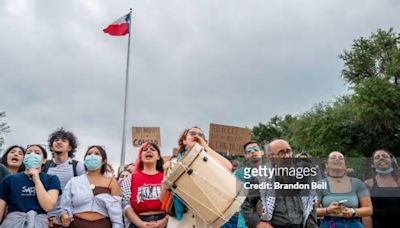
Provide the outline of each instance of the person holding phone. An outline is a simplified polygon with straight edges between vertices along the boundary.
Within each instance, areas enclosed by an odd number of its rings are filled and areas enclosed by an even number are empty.
[[[322,189],[319,195],[319,200],[317,204],[317,213],[318,217],[324,217],[321,224],[320,228],[329,228],[333,226],[337,228],[357,228],[364,227],[360,218],[371,216],[373,210],[369,191],[362,181],[356,178],[347,176],[346,171],[346,167],[344,155],[340,152],[334,151],[329,154],[326,164],[326,168],[328,177],[321,181],[327,182],[327,189]]]

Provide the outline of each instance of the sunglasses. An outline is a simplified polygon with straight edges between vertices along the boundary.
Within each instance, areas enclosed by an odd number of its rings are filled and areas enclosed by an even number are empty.
[[[250,147],[245,150],[246,153],[248,154],[253,152],[257,152],[261,150],[259,146],[252,146],[254,147]]]
[[[188,134],[193,137],[197,135],[202,138],[205,139],[205,137],[203,133],[194,131],[189,131]]]

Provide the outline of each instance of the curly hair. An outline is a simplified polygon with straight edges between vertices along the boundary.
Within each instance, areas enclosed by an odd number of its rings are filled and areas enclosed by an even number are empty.
[[[71,132],[70,131],[66,131],[63,127],[61,127],[51,134],[50,134],[48,142],[50,150],[52,151],[52,146],[55,140],[58,139],[67,139],[71,147],[71,149],[72,150],[68,151],[68,157],[72,158],[75,156],[74,154],[76,151],[78,143],[77,140],[76,136]]]

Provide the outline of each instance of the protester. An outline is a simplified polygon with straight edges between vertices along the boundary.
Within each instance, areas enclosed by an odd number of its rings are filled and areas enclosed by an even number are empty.
[[[22,147],[17,145],[13,145],[7,149],[3,155],[0,160],[0,163],[4,165],[8,170],[10,173],[14,174],[18,172],[24,171],[25,169],[23,162],[25,151],[26,150]]]
[[[400,173],[398,169],[399,168],[396,160],[392,154],[385,150],[376,150],[372,155],[372,167],[374,170],[374,177],[369,179],[364,182],[370,191],[373,208],[372,222],[370,217],[366,217],[362,219],[366,227],[391,227],[395,224],[397,224],[398,209],[400,204]]]
[[[250,188],[246,199],[242,206],[242,210],[245,216],[248,227],[267,228],[275,227],[284,228],[297,228],[308,227],[312,228],[317,226],[315,211],[314,206],[316,198],[316,193],[311,190],[293,190],[289,194],[280,189],[277,189],[273,188],[264,188],[258,189],[254,188]],[[266,164],[266,167],[281,167],[288,162],[289,164],[293,161],[292,156],[293,155],[292,150],[288,142],[284,140],[279,139],[271,142],[268,146],[268,153],[270,162]],[[293,179],[289,176],[280,176],[274,175],[271,177],[259,176],[250,178],[250,183],[255,184],[264,182],[268,185],[273,183],[275,181],[284,183]],[[255,212],[258,200],[262,200],[263,209],[263,213],[261,216]]]
[[[231,162],[213,150],[209,147],[202,131],[199,127],[193,127],[184,130],[180,137],[178,141],[178,155],[176,159],[171,160],[170,164],[172,165],[181,160],[188,153],[190,148],[196,143],[200,144],[207,152],[210,157],[211,157],[231,173],[232,167]],[[189,227],[195,227],[199,228],[208,227],[206,223],[197,216],[191,209],[186,207],[184,203],[177,196],[173,194],[173,203],[175,210],[175,217],[170,217],[168,223],[168,227],[184,228]],[[167,189],[166,185],[163,185],[161,196],[162,201],[166,193]]]
[[[56,204],[58,196],[61,192],[61,188],[59,180],[56,175],[51,175],[41,172],[42,165],[46,162],[47,154],[46,150],[41,145],[30,145],[27,149],[23,162],[26,168],[24,172],[20,172],[16,174],[7,176],[0,184],[0,223],[2,219],[7,205],[8,209],[8,213],[7,216],[0,227],[26,228],[24,227],[46,228],[49,226],[46,213],[54,208]]]
[[[262,158],[264,154],[263,150],[261,148],[257,143],[256,141],[250,141],[246,143],[245,143],[243,147],[244,151],[244,155],[245,159],[244,166],[237,169],[234,173],[234,174],[237,178],[243,182],[249,181],[244,178],[244,169],[250,167],[257,167],[261,165],[262,163]]]
[[[244,169],[250,167],[257,167],[261,165],[262,163],[262,158],[264,154],[264,153],[261,148],[257,143],[256,141],[250,141],[246,143],[245,143],[243,147],[244,151],[244,158],[245,156],[244,166],[237,169],[232,173],[240,180],[240,181],[245,182],[247,181],[244,176]],[[240,227],[246,227],[245,222],[244,216],[242,212],[238,213],[237,213],[225,224],[224,224],[223,228]],[[261,214],[259,206],[256,211],[257,213]]]
[[[128,178],[126,177],[130,176],[131,172],[128,170],[123,170],[118,174],[117,179],[118,184],[121,188],[121,186],[125,178]]]
[[[135,169],[135,164],[134,163],[130,163],[126,165],[125,164],[124,170],[129,170],[131,174],[132,173],[133,173]]]
[[[55,175],[60,179],[61,187],[63,190],[67,183],[72,177],[81,175],[85,173],[85,169],[82,163],[75,160],[73,158],[77,148],[77,141],[76,137],[73,133],[62,128],[60,128],[54,132],[50,135],[48,141],[48,145],[50,149],[53,156],[52,160],[48,160],[43,168],[43,172],[50,174]],[[58,200],[56,208],[48,213],[51,227],[61,228],[61,222],[56,218],[59,218],[60,209]]]
[[[239,167],[240,169],[240,165],[241,165],[239,161],[237,160],[233,160],[232,162],[231,160],[232,168],[232,172],[236,171]]]
[[[163,168],[163,160],[161,156],[160,150],[156,144],[150,143],[145,143],[140,146],[137,160],[135,165],[136,169],[131,176],[129,181],[128,176],[122,187],[123,190],[128,188],[132,191],[123,191],[123,202],[124,212],[130,224],[129,228],[144,227],[149,227],[162,228],[166,227],[168,221],[168,217],[165,212],[161,210],[160,192],[161,192],[162,181],[164,177]]]
[[[72,178],[67,184],[62,195],[60,204],[61,208],[61,214],[60,218],[61,222],[64,227],[79,228],[123,228],[120,190],[116,180],[112,177],[108,177],[104,176],[107,164],[107,154],[103,147],[94,145],[89,147],[84,157],[84,164],[88,174],[86,174]]]
[[[372,204],[368,189],[358,178],[350,177],[346,174],[346,168],[345,159],[342,153],[335,151],[329,154],[326,165],[328,177],[322,180],[327,184],[327,188],[321,190],[317,211],[317,215],[320,217],[324,217],[321,223],[321,228],[329,228],[333,226],[337,228],[358,227],[363,227],[360,217],[372,216]]]

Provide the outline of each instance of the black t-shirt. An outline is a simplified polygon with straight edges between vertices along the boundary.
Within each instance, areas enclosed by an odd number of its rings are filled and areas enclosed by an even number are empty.
[[[0,198],[7,202],[8,208],[8,212],[18,211],[21,212],[27,212],[31,210],[35,211],[39,214],[44,214],[46,213],[41,207],[38,201],[36,193],[35,185],[32,179],[23,172],[20,173],[9,175],[5,178],[4,178],[0,184]],[[59,190],[61,195],[61,189],[60,182],[57,176],[44,173],[41,172],[39,175],[41,181],[44,187],[47,191],[52,189]]]

